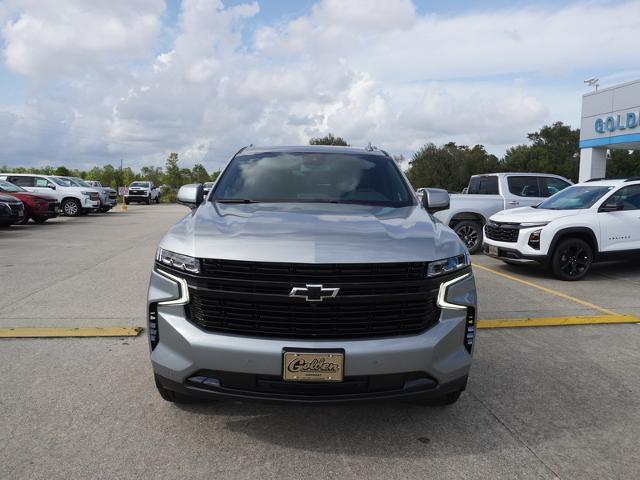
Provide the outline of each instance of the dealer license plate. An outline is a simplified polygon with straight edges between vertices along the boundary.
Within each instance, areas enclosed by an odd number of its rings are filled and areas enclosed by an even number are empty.
[[[498,253],[498,248],[497,246],[489,245],[488,247],[488,251],[489,255],[498,256],[499,252]]]
[[[287,381],[310,382],[338,382],[343,381],[344,354],[333,352],[308,352],[286,351],[283,356],[283,379]]]

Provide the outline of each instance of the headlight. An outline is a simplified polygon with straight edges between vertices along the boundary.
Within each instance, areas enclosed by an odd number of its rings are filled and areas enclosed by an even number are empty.
[[[542,227],[547,225],[551,222],[523,222],[525,223],[520,223],[520,226],[524,228],[537,227]]]
[[[94,194],[94,192],[86,191],[82,191],[81,194],[87,196],[92,196],[90,195]]]
[[[200,261],[196,258],[179,254],[159,248],[158,249],[156,255],[156,260],[161,263],[170,266],[174,268],[193,273],[200,273]]]
[[[470,259],[468,254],[464,253],[456,256],[428,263],[427,274],[428,277],[433,277],[453,272],[464,268],[470,266]]]
[[[541,249],[540,248],[540,243],[541,229],[538,229],[531,233],[529,237],[528,245],[533,248],[537,250]]]

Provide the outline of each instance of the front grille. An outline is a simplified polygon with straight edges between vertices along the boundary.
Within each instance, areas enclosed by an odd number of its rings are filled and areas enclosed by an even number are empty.
[[[497,241],[514,243],[518,241],[519,229],[515,226],[504,224],[491,223],[485,226],[485,233],[486,237],[492,240]]]
[[[324,339],[339,338],[362,338],[419,334],[438,322],[439,312],[436,302],[440,282],[425,278],[426,262],[376,264],[305,264],[203,260],[201,275],[180,273],[187,278],[191,300],[188,311],[190,321],[206,331],[262,337]],[[309,302],[302,298],[292,298],[288,296],[293,287],[304,287],[308,284],[321,284],[326,288],[340,288],[336,298],[326,298],[320,302]]]
[[[23,212],[23,206],[20,204],[8,204],[11,210],[11,215],[14,216],[22,216]]]
[[[117,193],[115,192],[110,192],[108,195],[109,199],[111,199],[112,200],[117,199]]]
[[[147,192],[145,191],[129,191],[129,195],[146,195]]]

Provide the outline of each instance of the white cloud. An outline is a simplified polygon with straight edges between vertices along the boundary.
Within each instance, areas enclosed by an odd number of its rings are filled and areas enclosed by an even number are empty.
[[[406,157],[427,141],[484,144],[498,154],[507,146],[525,141],[526,134],[557,118],[577,124],[581,82],[569,87],[565,79],[586,69],[614,75],[634,69],[638,58],[633,48],[610,48],[622,38],[635,38],[635,19],[640,18],[639,3],[583,3],[551,9],[514,7],[485,13],[471,12],[445,16],[418,14],[410,0],[351,1],[321,0],[306,14],[283,22],[261,23],[257,1],[226,8],[221,0],[183,0],[177,25],[162,25],[164,6],[160,0],[114,0],[110,2],[88,2],[81,0],[7,0],[0,10],[6,67],[33,80],[33,95],[25,102],[0,108],[0,154],[5,158],[83,166],[122,159],[133,165],[162,164],[169,151],[179,151],[185,165],[205,160],[208,168],[219,168],[241,145],[306,143],[310,137],[332,132],[359,146],[371,142]]]

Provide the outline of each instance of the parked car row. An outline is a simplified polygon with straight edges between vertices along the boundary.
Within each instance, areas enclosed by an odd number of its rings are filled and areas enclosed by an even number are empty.
[[[636,177],[622,180],[595,179],[575,185],[568,179],[556,175],[524,173],[502,173],[472,176],[464,193],[450,195],[450,208],[433,214],[436,218],[453,229],[464,242],[471,254],[482,251],[487,255],[511,264],[538,262],[548,268],[558,278],[564,280],[579,280],[587,274],[594,262],[610,259],[626,258],[640,253],[640,178]],[[424,189],[417,189],[420,196]]]

